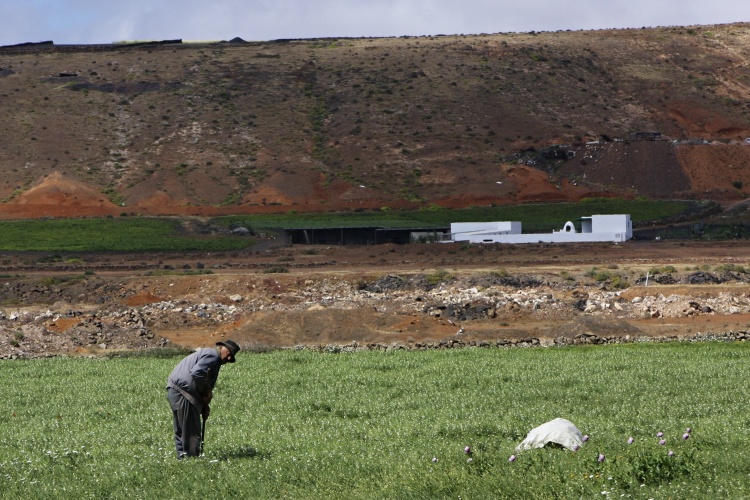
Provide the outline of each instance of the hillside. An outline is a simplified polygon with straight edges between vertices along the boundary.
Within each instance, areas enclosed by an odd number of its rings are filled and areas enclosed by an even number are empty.
[[[205,215],[439,205],[448,207],[570,200],[598,196],[710,199],[728,205],[745,199],[750,191],[750,104],[750,22],[732,25],[541,33],[521,33],[387,38],[288,40],[202,44],[166,43],[89,46],[40,45],[0,47],[0,218],[123,214],[188,214]],[[659,141],[630,140],[633,132],[660,132]]]

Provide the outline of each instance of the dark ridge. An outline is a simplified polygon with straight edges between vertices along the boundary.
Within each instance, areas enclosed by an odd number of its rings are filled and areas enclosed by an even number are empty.
[[[49,45],[53,45],[53,41],[43,41],[41,42],[27,42],[16,44],[6,45],[0,46],[0,48],[24,47],[30,46]]]
[[[149,41],[141,42],[114,44],[115,47],[122,48],[139,47],[161,45],[178,44],[182,44],[182,39],[175,39],[173,40]]]

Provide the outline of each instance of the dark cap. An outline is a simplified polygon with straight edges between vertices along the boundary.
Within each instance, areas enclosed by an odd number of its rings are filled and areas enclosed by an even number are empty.
[[[240,351],[240,347],[234,341],[230,340],[218,342],[215,344],[218,346],[223,346],[227,348],[231,354],[231,358],[227,361],[234,364],[235,359],[236,353]]]

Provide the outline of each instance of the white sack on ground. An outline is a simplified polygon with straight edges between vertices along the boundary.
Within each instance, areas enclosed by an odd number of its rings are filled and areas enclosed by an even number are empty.
[[[583,442],[583,436],[576,426],[568,420],[561,418],[557,418],[533,429],[529,432],[525,440],[516,447],[516,451],[520,451],[535,448],[541,448],[550,442],[558,444],[572,451],[578,450]]]

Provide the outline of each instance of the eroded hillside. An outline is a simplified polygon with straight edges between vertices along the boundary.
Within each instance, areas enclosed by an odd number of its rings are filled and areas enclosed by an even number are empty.
[[[589,196],[636,196],[705,198],[729,202],[744,199],[750,186],[750,153],[748,124],[750,24],[542,33],[189,44],[0,47],[0,106],[4,112],[0,140],[0,217],[137,213],[154,214],[182,213],[209,214],[416,206],[435,203],[448,206],[573,200]],[[633,132],[659,131],[663,142],[629,141]]]

